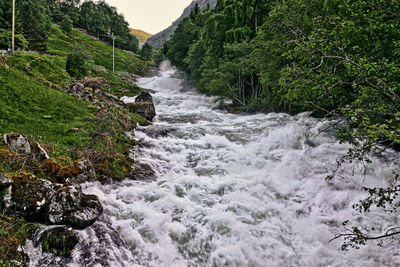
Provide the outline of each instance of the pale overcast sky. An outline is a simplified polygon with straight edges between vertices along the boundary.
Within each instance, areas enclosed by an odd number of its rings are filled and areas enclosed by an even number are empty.
[[[173,21],[177,19],[182,13],[185,7],[189,5],[193,0],[104,0],[109,4],[116,7],[119,13],[123,13],[126,21],[129,23],[132,28],[143,30],[151,34],[155,34],[171,25]]]

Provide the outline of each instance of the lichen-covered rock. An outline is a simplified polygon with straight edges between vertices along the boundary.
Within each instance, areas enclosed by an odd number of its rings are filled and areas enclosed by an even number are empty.
[[[40,161],[42,161],[46,159],[49,159],[49,156],[43,147],[37,142],[31,142],[27,136],[21,134],[13,133],[8,133],[4,135],[3,140],[4,142],[7,146],[9,150],[18,154],[31,156],[29,157],[31,158]]]
[[[65,224],[77,229],[82,229],[92,224],[101,214],[103,209],[97,197],[83,194],[80,186],[70,182],[65,185],[54,183],[29,174],[20,174],[12,178],[11,191],[11,197],[6,207],[9,211],[13,211],[30,221],[54,224]]]
[[[110,89],[110,85],[108,81],[104,78],[100,77],[86,77],[86,78],[72,85],[68,85],[64,86],[63,90],[67,93],[82,100],[96,104],[100,108],[105,108],[111,106],[116,106],[120,107],[124,106],[123,102],[121,101],[115,96],[108,92]]]
[[[12,180],[6,176],[1,172],[0,173],[0,189],[6,188],[12,184]]]
[[[103,209],[97,197],[92,195],[83,195],[81,188],[77,185],[73,186],[61,187],[50,201],[48,216],[48,218],[51,224],[64,224],[69,225],[76,229],[82,229],[92,224],[102,213]]]
[[[23,173],[13,177],[13,181],[11,193],[11,205],[6,209],[12,210],[29,220],[41,222],[45,222],[48,208],[48,203],[51,198],[55,195],[56,191],[55,187],[50,181],[41,179],[33,175]]]
[[[30,154],[31,152],[31,146],[28,138],[25,136],[21,134],[13,133],[9,133],[4,135],[3,140],[4,138],[4,142],[11,151],[21,154]]]
[[[83,87],[88,87],[94,89],[94,90],[99,89],[108,89],[110,88],[110,84],[105,78],[101,77],[86,77],[80,82],[85,86]]]
[[[44,148],[37,142],[36,142],[30,147],[32,148],[32,152],[37,160],[42,161],[50,158],[48,154]]]
[[[79,164],[77,161],[73,162],[69,167],[69,165],[65,166],[61,166],[55,161],[51,159],[47,159],[49,160],[45,160],[42,164],[42,168],[44,172],[47,176],[55,178],[57,182],[62,183],[64,183],[66,179],[78,177],[79,175],[83,173],[83,170],[79,168]]]
[[[47,229],[42,233],[39,239],[39,243],[40,243],[42,247],[42,251],[52,253],[62,257],[69,257],[72,251],[79,241],[79,239],[76,234],[71,230],[61,226],[59,227],[55,227]]]
[[[150,121],[155,117],[156,113],[152,98],[152,97],[149,93],[145,92],[144,92],[136,98],[134,103],[128,103],[127,105],[130,111],[134,113],[136,113],[144,117],[148,120]]]
[[[4,208],[11,205],[11,190],[12,180],[10,179],[2,173],[0,171],[0,203],[2,208]]]

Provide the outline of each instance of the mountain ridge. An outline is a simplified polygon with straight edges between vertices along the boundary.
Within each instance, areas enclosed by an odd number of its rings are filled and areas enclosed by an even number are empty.
[[[169,40],[172,34],[173,34],[177,27],[180,21],[189,16],[192,9],[195,7],[196,3],[197,3],[200,9],[204,10],[207,6],[208,3],[211,9],[215,8],[216,4],[217,4],[217,0],[193,0],[190,5],[185,8],[181,16],[176,20],[167,28],[160,32],[154,35],[150,38],[146,42],[153,47],[157,48],[161,47],[164,43],[165,41]]]

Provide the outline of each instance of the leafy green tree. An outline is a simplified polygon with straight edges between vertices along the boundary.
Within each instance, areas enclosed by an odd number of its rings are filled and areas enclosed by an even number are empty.
[[[6,49],[10,48],[11,40],[11,33],[12,11],[12,2],[7,0],[0,0],[0,49]],[[15,42],[16,48],[25,49],[27,48],[27,43],[26,39],[23,35],[21,18],[19,10],[16,10],[15,27]]]
[[[400,1],[380,0],[219,0],[215,10],[197,14],[193,11],[188,19],[182,21],[172,39],[163,47],[168,48],[167,57],[179,68],[188,72],[191,80],[199,91],[232,100],[234,104],[257,110],[294,113],[311,110],[314,116],[337,116],[347,122],[339,130],[341,140],[353,145],[346,156],[339,160],[337,169],[344,161],[368,163],[371,153],[379,154],[389,147],[400,151],[400,9]],[[394,173],[392,186],[385,188],[365,188],[369,196],[355,207],[361,212],[367,212],[373,206],[398,212],[400,181],[399,174]],[[346,231],[340,236],[345,238],[343,249],[364,244],[369,240],[376,240],[400,234],[397,226],[384,233],[374,232],[374,226],[362,228],[355,222],[345,222]]]
[[[149,44],[145,43],[140,51],[140,53],[139,53],[142,59],[146,60],[150,60],[152,59],[153,51],[152,47]]]
[[[185,18],[178,26],[172,37],[170,42],[168,42],[168,49],[167,56],[173,64],[182,69],[187,69],[186,65],[184,61],[185,58],[193,41],[196,37],[198,32],[197,32],[196,28],[190,18]]]
[[[63,19],[60,24],[61,29],[65,32],[63,33],[70,34],[72,32],[73,24],[73,22],[68,15],[65,15]]]
[[[80,12],[79,27],[86,29],[90,33],[96,36],[103,41],[112,42],[112,35],[117,36],[115,43],[116,47],[130,51],[137,52],[139,44],[137,38],[131,34],[127,23],[122,15],[118,13],[115,7],[111,7],[104,1],[97,2],[89,1],[84,1],[80,7]]]
[[[47,49],[46,44],[49,34],[51,27],[51,20],[50,11],[47,5],[46,0],[24,0],[20,1],[17,1],[17,7],[21,16],[23,31],[24,35],[28,42],[28,49],[42,52]]]

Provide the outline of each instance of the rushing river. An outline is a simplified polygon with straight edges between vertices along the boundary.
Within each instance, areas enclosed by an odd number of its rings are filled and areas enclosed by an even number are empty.
[[[104,207],[104,214],[101,221],[79,233],[81,241],[74,251],[72,266],[80,266],[211,266],[400,266],[399,241],[392,241],[384,244],[384,248],[377,247],[374,242],[355,250],[342,252],[340,248],[343,240],[328,241],[341,230],[341,223],[347,219],[356,220],[362,225],[374,225],[377,231],[384,230],[398,222],[396,216],[373,210],[367,217],[353,210],[352,206],[365,196],[361,186],[386,186],[390,181],[392,171],[399,164],[399,156],[393,152],[373,161],[365,170],[359,165],[344,165],[331,183],[324,180],[334,168],[336,160],[348,150],[348,145],[339,143],[329,126],[332,122],[312,118],[305,114],[294,116],[283,114],[267,114],[245,115],[231,114],[214,108],[213,99],[198,94],[193,90],[187,90],[173,68],[165,61],[158,76],[140,79],[137,85],[153,90],[157,115],[151,126],[137,128],[134,138],[141,141],[141,145],[132,153],[135,159],[152,167],[156,174],[157,180],[144,182],[131,180],[112,185],[84,184],[85,192],[98,195]]]

